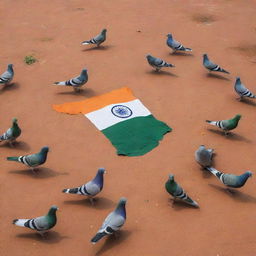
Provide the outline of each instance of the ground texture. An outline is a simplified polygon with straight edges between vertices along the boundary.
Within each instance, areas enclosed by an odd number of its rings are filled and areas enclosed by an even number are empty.
[[[23,132],[16,147],[12,148],[5,144],[0,145],[1,167],[0,183],[1,255],[40,256],[44,255],[129,256],[206,256],[254,256],[256,252],[255,235],[255,206],[256,202],[255,177],[233,195],[227,193],[216,178],[202,171],[194,160],[194,152],[201,143],[216,150],[215,167],[225,172],[238,174],[255,168],[255,118],[256,102],[237,102],[233,87],[235,77],[239,76],[250,89],[255,92],[256,35],[255,2],[238,0],[157,0],[50,0],[2,0],[0,4],[1,56],[0,70],[4,70],[9,62],[14,64],[15,76],[13,85],[0,91],[1,103],[1,132],[8,128],[13,117],[17,117]],[[120,157],[115,154],[115,150],[108,140],[82,115],[71,116],[54,112],[50,105],[87,98],[125,86],[130,87],[138,98],[151,110],[155,117],[171,126],[174,130],[165,136],[159,147],[141,157]],[[93,246],[90,241],[105,217],[114,207],[121,196],[127,197],[127,221],[117,239],[110,237]],[[59,206],[57,226],[48,234],[47,239],[41,239],[35,232],[12,225],[12,219],[39,216],[45,213],[53,203]],[[61,193],[62,189],[82,184],[94,176],[97,168],[102,166],[106,168],[105,186],[94,207],[81,197]],[[163,186],[169,173],[174,173],[177,180],[200,205],[200,209],[195,209],[179,204],[172,206]],[[6,161],[6,157],[35,152],[47,144],[50,148],[47,162],[35,176],[20,164]],[[84,91],[78,95],[69,88],[51,86],[53,82],[70,78],[79,73],[83,67],[88,68],[89,80]],[[204,121],[230,118],[239,113],[243,115],[239,125],[230,137],[226,138],[213,127],[209,127]],[[166,33],[171,33],[186,46],[193,48],[193,55],[170,55],[170,49],[165,45]],[[202,66],[202,53],[208,53],[210,58],[232,73],[231,75],[210,76]],[[158,75],[152,71],[145,58],[148,53],[175,64],[177,68],[167,69]],[[104,27],[108,29],[108,38],[102,49],[93,49],[89,46],[81,46],[80,42],[96,34]],[[39,60],[31,66],[23,62],[24,57],[32,54]]]

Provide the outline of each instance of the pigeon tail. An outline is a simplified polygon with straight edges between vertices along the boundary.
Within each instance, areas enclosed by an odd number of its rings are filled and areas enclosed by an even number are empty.
[[[217,177],[219,178],[222,173],[216,169],[212,167],[205,167],[205,169],[209,171]]]
[[[19,157],[7,157],[7,160],[10,161],[19,161]]]
[[[183,50],[188,51],[192,51],[192,49],[190,48],[185,47],[185,49]]]
[[[65,81],[61,82],[54,82],[53,86],[54,85],[61,85],[65,86],[66,85]]]
[[[84,41],[80,44],[85,45],[91,44],[91,42],[89,41]]]
[[[63,189],[62,193],[63,192],[64,193],[77,194],[78,192],[78,188],[74,188],[70,189]]]
[[[91,241],[94,245],[96,243],[105,236],[109,234],[107,233],[104,231],[105,232],[97,233],[91,240]]]
[[[198,208],[199,208],[199,206],[197,202],[193,200],[189,197],[187,195],[187,199],[183,200],[190,205],[195,207]]]
[[[220,67],[220,72],[226,73],[229,74],[231,73],[227,71],[221,68]]]
[[[212,125],[216,125],[217,122],[215,121],[205,120],[206,122]]]
[[[27,222],[27,219],[15,219],[14,221],[13,219],[13,224],[17,225],[18,226],[24,227],[26,222]]]

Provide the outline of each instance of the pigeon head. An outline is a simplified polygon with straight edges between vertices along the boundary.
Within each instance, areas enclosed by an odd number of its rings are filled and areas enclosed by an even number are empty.
[[[121,199],[120,197],[119,204],[120,205],[125,205],[127,201],[128,200],[124,197],[122,197]]]
[[[146,57],[147,59],[151,59],[153,57],[151,55],[147,54]]]
[[[58,209],[58,207],[54,205],[50,207],[52,208],[49,209],[48,215],[54,215]]]
[[[247,171],[244,173],[248,175],[248,177],[252,177],[253,173],[251,171]]]
[[[238,114],[234,117],[235,118],[233,119],[240,120],[242,116],[239,114]]]
[[[81,73],[81,75],[83,75],[87,74],[87,69],[83,69]]]
[[[169,179],[167,180],[171,181],[174,181],[174,175],[173,174],[169,174]]]
[[[199,145],[201,146],[198,148],[203,149],[206,147],[204,145]]]
[[[107,32],[107,29],[103,29],[101,33],[104,34]]]
[[[16,124],[18,120],[16,119],[18,118],[13,118],[12,121],[13,124]]]
[[[13,71],[13,64],[8,64],[8,70],[9,70]]]
[[[105,168],[99,168],[98,171],[99,174],[105,174],[106,172]]]
[[[236,77],[236,82],[241,82],[241,81],[240,77]]]
[[[208,59],[208,55],[207,54],[203,54],[203,58],[206,59]]]
[[[46,146],[42,148],[41,151],[43,153],[47,153],[49,151],[49,147]]]
[[[172,34],[168,33],[167,36],[168,38],[172,38]]]

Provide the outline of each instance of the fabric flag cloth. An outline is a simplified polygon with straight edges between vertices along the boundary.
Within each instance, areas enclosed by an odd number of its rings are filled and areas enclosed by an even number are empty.
[[[172,130],[168,125],[154,118],[150,111],[144,106],[140,100],[135,97],[130,88],[124,87],[119,89],[111,91],[111,92],[90,98],[82,101],[66,103],[57,105],[53,105],[53,109],[59,112],[70,114],[83,114],[108,138],[117,150],[118,155],[136,156],[143,155],[155,148],[166,133]]]

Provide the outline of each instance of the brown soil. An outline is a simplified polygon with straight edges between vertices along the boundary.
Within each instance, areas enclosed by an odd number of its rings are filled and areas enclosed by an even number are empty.
[[[193,0],[186,1],[168,0],[114,0],[103,1],[95,0],[38,0],[1,0],[0,7],[2,12],[0,24],[1,32],[1,57],[0,70],[5,70],[7,63],[13,63],[15,70],[14,84],[0,91],[1,103],[1,132],[10,126],[11,118],[17,117],[23,132],[15,149],[1,143],[1,199],[1,255],[35,255],[39,256],[50,255],[155,256],[256,256],[255,209],[256,199],[255,176],[233,195],[226,192],[223,185],[214,177],[202,171],[194,160],[194,152],[201,143],[216,150],[215,167],[225,172],[238,174],[255,168],[255,150],[256,134],[255,115],[256,101],[237,102],[233,87],[235,76],[240,76],[246,86],[256,93],[255,80],[255,66],[252,57],[229,48],[244,45],[254,45],[256,37],[255,28],[255,1]],[[165,121],[174,131],[166,135],[159,147],[142,157],[120,157],[115,154],[115,150],[108,140],[82,115],[71,116],[54,112],[50,104],[80,100],[110,91],[123,86],[129,86],[159,120]],[[117,239],[110,237],[93,246],[90,241],[105,217],[114,207],[121,195],[127,197],[127,221]],[[33,231],[12,225],[12,219],[39,216],[46,212],[52,203],[59,206],[57,226],[48,234],[48,239],[42,239]],[[79,185],[93,177],[97,168],[102,166],[106,168],[105,186],[94,208],[82,197],[60,193],[63,188]],[[34,175],[20,164],[6,161],[6,157],[37,152],[44,144],[51,148],[47,162],[41,169],[39,175]],[[164,185],[169,173],[174,173],[177,180],[193,199],[198,201],[201,209],[194,209],[181,204],[170,205],[169,195],[165,192]],[[71,89],[51,86],[54,81],[67,79],[79,73],[83,67],[88,68],[89,80],[82,94],[73,93]],[[213,127],[209,127],[204,121],[230,118],[239,112],[243,116],[238,127],[227,139]],[[167,33],[171,33],[186,46],[194,49],[191,55],[172,55],[165,43]],[[172,63],[177,67],[156,74],[147,63],[144,55],[149,53]],[[231,75],[208,75],[202,64],[202,53],[208,53],[211,59],[229,71]],[[83,41],[96,34],[105,26],[108,30],[108,39],[100,49],[79,45]],[[27,66],[23,61],[24,57],[31,54],[39,61]],[[214,17],[214,22],[199,22],[192,19],[196,16]]]

